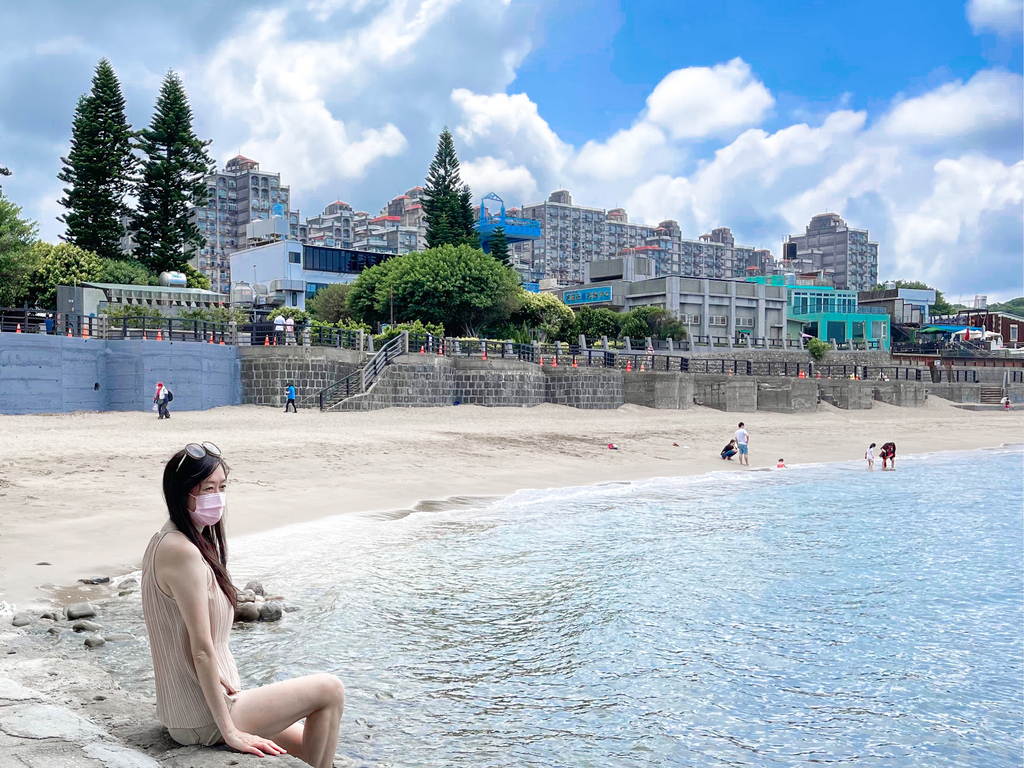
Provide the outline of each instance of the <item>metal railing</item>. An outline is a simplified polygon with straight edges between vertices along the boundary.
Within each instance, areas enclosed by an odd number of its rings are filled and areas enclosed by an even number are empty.
[[[352,396],[366,392],[377,380],[386,367],[391,364],[394,359],[405,353],[405,336],[398,336],[388,342],[368,361],[360,368],[339,381],[321,390],[318,396],[320,410],[323,411]]]
[[[319,407],[321,412],[347,398],[363,392],[362,383],[362,369],[358,369],[341,380],[330,385],[318,393]]]

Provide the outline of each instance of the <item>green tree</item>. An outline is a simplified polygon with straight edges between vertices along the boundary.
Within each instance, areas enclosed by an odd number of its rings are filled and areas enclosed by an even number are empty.
[[[435,248],[446,244],[478,247],[479,241],[475,226],[472,203],[472,194],[468,186],[462,183],[459,172],[459,163],[455,150],[453,138],[446,126],[440,135],[437,150],[429,168],[422,201],[427,228],[426,237],[428,248]]]
[[[33,251],[32,247],[37,231],[36,223],[21,217],[22,209],[0,194],[0,306],[13,306],[27,296],[31,276],[38,266],[38,254]]]
[[[552,293],[531,293],[521,288],[518,297],[518,304],[509,321],[515,326],[523,326],[538,331],[538,340],[542,342],[552,339],[565,339],[575,319],[575,312]]]
[[[58,203],[69,210],[59,219],[67,225],[64,240],[108,259],[125,258],[119,246],[124,232],[121,218],[131,213],[124,201],[129,189],[136,161],[131,145],[132,131],[125,114],[125,103],[118,80],[108,60],[104,58],[97,64],[90,93],[79,98],[72,127],[71,149],[57,178],[68,185]]]
[[[210,278],[187,262],[180,269],[186,276],[187,280],[186,284],[189,288],[205,290],[210,290],[212,284]]]
[[[352,286],[348,284],[335,283],[320,288],[313,297],[305,303],[313,319],[332,324],[349,319],[350,315],[347,302]]]
[[[131,285],[157,285],[157,278],[138,261],[126,259],[101,259],[101,267],[100,272],[96,279],[98,282]]]
[[[97,281],[102,271],[102,262],[96,254],[69,243],[62,243],[55,245],[43,242],[37,242],[31,247],[39,264],[31,279],[31,292],[36,306],[47,309],[56,309],[56,286],[65,285],[71,286],[79,283]]]
[[[138,207],[132,226],[137,247],[136,254],[140,261],[157,274],[167,270],[183,271],[186,264],[204,240],[198,228],[190,219],[191,207],[207,202],[205,176],[213,170],[213,162],[205,149],[211,141],[197,139],[192,127],[192,112],[180,78],[171,70],[164,78],[150,127],[139,132],[138,148],[143,154],[141,177],[137,186]]]
[[[498,261],[506,266],[510,266],[510,261],[507,238],[503,227],[499,226],[495,229],[489,244],[489,254]]]
[[[623,316],[610,309],[602,307],[598,308],[584,307],[576,311],[574,321],[571,327],[570,340],[582,335],[590,339],[606,336],[610,338],[617,338],[620,334],[620,330]]]
[[[620,332],[623,337],[638,338],[645,338],[649,337],[663,340],[669,337],[679,340],[687,337],[686,326],[665,309],[648,306],[635,308],[628,313],[623,320]]]
[[[1002,303],[995,303],[988,306],[989,310],[994,311],[999,311],[1014,314],[1020,316],[1024,316],[1024,297],[1018,297]]]
[[[505,324],[517,305],[520,288],[516,274],[476,248],[465,245],[454,246],[450,244],[393,258],[364,272],[354,281],[348,305],[357,319],[373,324],[389,318],[393,307],[395,322],[414,322],[442,324],[448,334],[474,336],[484,330]]]

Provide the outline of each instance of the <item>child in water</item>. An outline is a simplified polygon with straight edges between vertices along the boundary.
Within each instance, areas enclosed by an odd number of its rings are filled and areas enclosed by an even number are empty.
[[[786,468],[783,458],[779,458],[778,461],[776,469]]]

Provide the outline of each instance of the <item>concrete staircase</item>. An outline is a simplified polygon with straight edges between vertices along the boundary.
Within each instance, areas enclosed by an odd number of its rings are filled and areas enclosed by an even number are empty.
[[[980,404],[1000,404],[1003,396],[1003,392],[1001,387],[982,387],[980,391]]]

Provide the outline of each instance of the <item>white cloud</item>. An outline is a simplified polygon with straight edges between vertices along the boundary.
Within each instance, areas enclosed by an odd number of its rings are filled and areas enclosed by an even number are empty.
[[[37,44],[34,49],[37,55],[61,55],[80,52],[86,50],[84,39],[80,36],[65,35],[60,37],[44,41]]]
[[[462,112],[462,122],[454,132],[470,147],[495,147],[511,151],[525,162],[546,166],[549,171],[561,171],[572,153],[571,147],[560,140],[544,119],[540,117],[537,106],[524,94],[500,94],[482,95],[460,88],[452,91],[451,100]]]
[[[674,139],[700,138],[719,134],[738,127],[758,124],[774,104],[774,99],[766,87],[752,76],[749,65],[741,59],[736,58],[728,62],[711,67],[693,67],[676,70],[665,77],[656,87],[647,100],[647,120],[668,129]]]
[[[904,101],[895,106],[880,123],[880,129],[893,137],[910,138],[921,140],[968,136],[976,132],[1020,124],[1024,110],[1024,79],[1019,74],[999,71],[981,71],[974,75],[966,84],[960,81],[945,84],[924,95]]]
[[[460,173],[462,180],[472,188],[478,201],[482,195],[493,192],[504,200],[507,208],[521,205],[534,199],[538,192],[538,186],[532,174],[526,167],[519,165],[512,167],[503,159],[486,156],[467,162],[460,163]]]
[[[617,132],[606,142],[589,141],[580,150],[573,166],[578,174],[606,181],[637,177],[656,162],[665,167],[667,139],[658,127],[646,122],[640,122],[631,128]]]
[[[998,34],[1009,34],[1021,31],[1024,26],[1024,0],[968,0],[966,7],[966,15],[971,26],[975,33],[986,32],[994,32]]]

